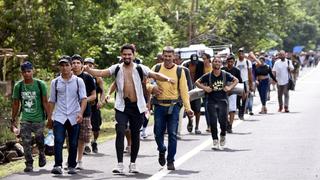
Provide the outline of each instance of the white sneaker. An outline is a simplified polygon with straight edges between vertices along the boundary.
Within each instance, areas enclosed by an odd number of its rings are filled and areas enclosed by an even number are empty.
[[[129,173],[139,173],[139,170],[137,168],[135,163],[130,163],[129,168]]]
[[[141,139],[143,139],[147,138],[147,135],[145,131],[143,130],[142,130],[140,135]]]
[[[226,142],[226,136],[224,136],[220,135],[220,146],[223,147],[225,146]]]
[[[215,139],[214,138],[213,143],[212,149],[215,150],[219,149],[219,143],[217,139]]]
[[[83,164],[83,162],[82,161],[78,161],[77,164],[77,165],[76,169],[83,170],[84,169]]]
[[[115,173],[119,174],[123,174],[124,172],[124,167],[123,163],[118,163],[115,168],[113,168],[112,172]]]

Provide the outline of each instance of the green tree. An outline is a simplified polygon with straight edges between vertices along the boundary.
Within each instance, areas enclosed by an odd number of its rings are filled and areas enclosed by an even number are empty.
[[[125,2],[121,7],[121,11],[113,17],[110,20],[109,28],[107,33],[105,39],[109,39],[108,40],[107,48],[115,55],[119,55],[119,49],[123,44],[127,43],[131,43],[135,44],[138,53],[141,58],[148,64],[152,64],[152,60],[155,55],[160,51],[163,46],[168,45],[174,45],[176,42],[174,35],[171,28],[165,23],[161,19],[153,9],[144,8],[136,7],[131,3]],[[115,60],[111,62],[115,64]]]

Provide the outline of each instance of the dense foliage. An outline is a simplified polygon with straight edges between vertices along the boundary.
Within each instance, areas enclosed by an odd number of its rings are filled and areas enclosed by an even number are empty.
[[[173,45],[177,47],[186,46],[192,43],[203,43],[210,45],[232,43],[235,48],[244,46],[249,50],[266,50],[272,48],[284,48],[290,52],[295,45],[302,45],[309,49],[314,49],[320,42],[320,16],[318,12],[320,5],[319,0],[190,0],[133,0],[127,1],[119,0],[0,0],[0,48],[13,48],[16,53],[23,52],[28,54],[30,59],[34,62],[38,68],[46,68],[49,72],[56,70],[55,64],[58,56],[65,54],[71,55],[77,53],[86,57],[90,56],[96,59],[101,68],[115,63],[119,54],[119,46],[125,43],[132,43],[136,45],[139,55],[148,64],[152,64],[152,58],[164,45]]]

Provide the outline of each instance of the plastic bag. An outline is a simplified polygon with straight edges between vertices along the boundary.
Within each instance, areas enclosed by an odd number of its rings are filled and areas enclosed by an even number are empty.
[[[54,154],[54,139],[53,130],[49,130],[47,135],[44,140],[45,148],[45,154],[49,156],[55,155]]]

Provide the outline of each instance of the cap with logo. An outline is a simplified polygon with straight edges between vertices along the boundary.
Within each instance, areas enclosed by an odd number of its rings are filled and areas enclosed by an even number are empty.
[[[21,68],[21,72],[22,71],[32,70],[33,68],[33,66],[31,62],[27,61],[26,61],[22,63],[20,67]]]

